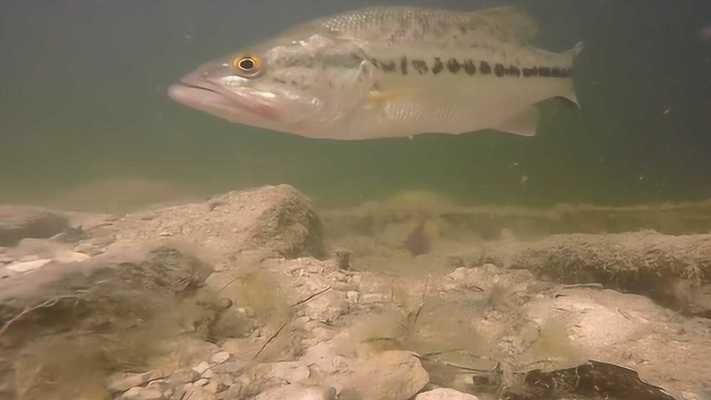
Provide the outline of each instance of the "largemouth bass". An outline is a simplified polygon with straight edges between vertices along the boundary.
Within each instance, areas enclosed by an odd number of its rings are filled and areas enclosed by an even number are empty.
[[[529,136],[536,133],[539,103],[551,98],[565,98],[577,104],[572,79],[573,61],[582,46],[559,54],[529,46],[538,29],[536,22],[523,12],[511,6],[468,12],[406,7],[371,7],[322,18],[302,24],[254,46],[203,65],[169,88],[169,95],[178,102],[234,122],[312,138],[351,140],[412,136],[424,133],[458,134],[489,129]]]

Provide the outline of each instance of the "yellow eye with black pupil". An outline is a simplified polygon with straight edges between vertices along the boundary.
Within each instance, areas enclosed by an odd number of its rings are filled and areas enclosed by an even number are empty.
[[[237,74],[247,77],[253,77],[260,73],[261,65],[261,61],[258,57],[252,56],[238,56],[233,61],[233,66]]]
[[[253,69],[255,65],[254,61],[250,58],[245,58],[241,60],[240,59],[239,66],[242,70],[249,71]]]

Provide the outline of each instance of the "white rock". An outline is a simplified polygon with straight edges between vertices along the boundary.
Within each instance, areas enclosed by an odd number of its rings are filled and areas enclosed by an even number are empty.
[[[212,362],[217,364],[221,364],[229,360],[230,356],[231,355],[227,352],[226,353],[225,351],[214,354],[211,359]]]
[[[336,395],[336,390],[332,388],[326,388],[318,386],[309,386],[298,384],[292,384],[268,390],[259,394],[253,400],[334,400]]]
[[[27,272],[35,270],[40,268],[48,264],[53,261],[50,259],[40,259],[38,260],[22,262],[16,262],[11,264],[7,266],[7,269],[17,272]]]
[[[87,260],[91,258],[91,257],[85,254],[77,252],[67,251],[69,252],[63,252],[55,256],[55,261],[62,263],[71,263],[82,262]]]
[[[163,395],[160,390],[155,389],[143,388],[139,387],[135,387],[130,389],[126,392],[119,398],[122,400],[159,400],[164,399]]]
[[[201,375],[210,368],[210,365],[206,362],[204,361],[192,368],[194,371]]]
[[[360,295],[358,291],[348,291],[346,294],[347,301],[352,304],[356,304],[360,301],[359,300]]]
[[[446,388],[441,388],[418,394],[414,400],[478,400],[478,397],[473,395],[460,392],[452,389]]]

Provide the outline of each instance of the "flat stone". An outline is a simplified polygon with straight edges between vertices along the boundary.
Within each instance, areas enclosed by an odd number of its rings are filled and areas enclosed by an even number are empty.
[[[218,364],[222,364],[227,361],[228,361],[230,357],[230,353],[224,351],[215,354],[211,357],[211,361],[214,363]]]
[[[478,400],[478,397],[473,395],[460,392],[452,389],[446,388],[441,388],[430,391],[421,393],[416,396],[414,400]]]
[[[210,366],[207,362],[203,361],[203,362],[192,368],[192,369],[200,375],[201,375],[210,368]]]
[[[159,379],[164,377],[167,375],[159,370],[154,370],[143,373],[120,373],[110,376],[108,380],[107,387],[111,393],[115,393],[127,391],[131,388],[144,385],[150,381]]]
[[[198,379],[200,375],[195,370],[191,369],[182,369],[173,373],[168,377],[168,381],[173,385],[185,384],[186,383],[191,383]]]
[[[202,379],[200,379],[195,382],[194,383],[195,386],[206,386],[209,382],[209,380],[204,378]]]
[[[122,400],[160,400],[164,399],[163,394],[160,390],[156,389],[148,388],[134,387],[125,392],[120,398]]]

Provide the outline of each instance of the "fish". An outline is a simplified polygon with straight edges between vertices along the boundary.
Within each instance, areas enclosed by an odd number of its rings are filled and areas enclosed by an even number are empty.
[[[443,9],[402,6],[372,6],[314,19],[298,24],[278,34],[200,66],[169,87],[167,95],[180,104],[235,123],[314,139],[361,140],[410,137],[426,133],[455,135],[490,130],[533,137],[538,131],[539,106],[551,99],[563,99],[566,104],[579,108],[573,81],[575,59],[583,49],[582,42],[566,52],[554,52],[531,46],[539,30],[539,24],[522,9],[506,6],[465,12]]]

